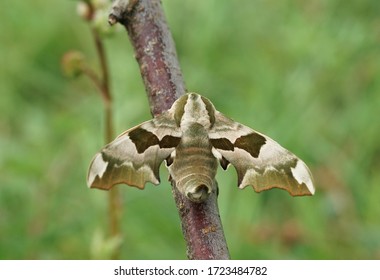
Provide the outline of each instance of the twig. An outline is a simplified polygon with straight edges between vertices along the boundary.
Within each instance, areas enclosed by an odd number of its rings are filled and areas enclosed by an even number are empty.
[[[72,51],[68,52],[63,56],[62,61],[63,71],[70,76],[76,76],[83,74],[91,80],[99,92],[102,98],[104,109],[104,140],[106,144],[112,141],[114,136],[112,109],[112,97],[110,89],[108,65],[103,41],[99,32],[99,29],[93,25],[97,10],[96,6],[93,1],[87,0],[82,0],[77,2],[77,11],[80,17],[89,23],[92,35],[96,49],[96,53],[99,60],[100,68],[100,74],[93,70],[86,62],[82,54],[77,51]],[[113,247],[111,258],[115,259],[119,259],[121,248],[119,240],[121,240],[121,228],[120,224],[121,216],[121,199],[117,188],[112,188],[108,193],[108,206],[109,210],[108,214],[109,224],[109,234],[114,244],[118,245]]]
[[[112,141],[114,136],[113,122],[112,113],[112,98],[110,90],[109,79],[109,75],[107,61],[103,43],[96,29],[92,27],[92,32],[100,64],[101,74],[101,83],[98,87],[102,95],[104,107],[105,131],[105,142],[108,143]],[[112,237],[117,237],[121,236],[121,228],[120,224],[121,216],[121,205],[120,196],[118,188],[113,188],[109,190],[108,196],[108,200],[110,235]],[[112,259],[119,259],[121,249],[119,245],[114,251],[112,255]]]
[[[152,113],[155,116],[170,108],[175,100],[186,92],[185,87],[176,53],[175,46],[170,32],[159,0],[140,0],[136,1],[118,1],[128,4],[128,11],[120,11],[120,7],[112,7],[117,13],[116,17],[111,9],[110,19],[116,20],[123,24],[126,28],[135,51],[135,55],[138,62],[147,93]],[[216,193],[211,194],[208,200],[201,204],[193,203],[177,191],[176,183],[172,181],[172,190],[181,220],[183,233],[188,246],[188,258],[193,259],[229,259],[229,255],[218,210]]]
[[[104,102],[105,110],[105,139],[106,143],[112,142],[114,135],[113,129],[112,110],[112,97],[110,91],[109,78],[109,74],[106,56],[103,43],[96,29],[92,27],[92,32],[95,43],[96,48],[100,64],[101,74],[101,84],[98,83],[98,87],[101,93]]]

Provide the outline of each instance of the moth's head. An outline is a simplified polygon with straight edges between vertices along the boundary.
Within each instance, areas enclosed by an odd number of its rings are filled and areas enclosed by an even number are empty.
[[[210,128],[214,125],[215,121],[215,109],[213,105],[210,100],[196,93],[189,93],[181,97],[173,104],[172,110],[174,110],[174,117],[176,122],[178,126],[185,127],[189,124],[195,122],[202,124],[205,128]]]

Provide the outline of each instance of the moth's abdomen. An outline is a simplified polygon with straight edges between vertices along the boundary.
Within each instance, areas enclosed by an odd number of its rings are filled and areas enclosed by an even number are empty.
[[[169,171],[172,177],[176,181],[176,185],[180,192],[186,196],[191,200],[195,202],[201,202],[207,199],[207,198],[214,188],[216,171],[217,171],[217,160],[213,155],[211,151],[211,145],[207,144],[196,143],[196,145],[186,145],[185,142],[182,146],[181,143],[177,148],[173,162],[169,167]]]

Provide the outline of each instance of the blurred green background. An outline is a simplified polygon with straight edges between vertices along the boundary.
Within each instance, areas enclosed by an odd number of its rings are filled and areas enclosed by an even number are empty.
[[[257,195],[252,189],[238,190],[235,170],[218,171],[220,213],[232,259],[380,259],[380,2],[376,0],[297,0],[187,1],[163,0],[163,5],[176,45],[187,88],[211,99],[217,109],[234,119],[268,135],[299,156],[308,164],[314,175],[317,191],[314,197],[293,198],[282,190],[273,190]],[[97,71],[98,63],[89,25],[76,14],[77,1],[20,1],[2,0],[0,4],[0,169],[0,259],[75,259],[108,258],[113,241],[108,239],[107,192],[87,189],[85,179],[88,166],[93,156],[104,144],[103,106],[96,88],[86,77],[71,79],[64,76],[61,70],[61,58],[68,50],[80,50]],[[177,211],[167,181],[168,174],[163,166],[160,186],[147,185],[144,191],[119,185],[123,202],[122,225],[122,259],[186,259],[186,254]],[[126,32],[119,26],[114,35],[104,38],[111,76],[116,134],[151,118],[145,92]]]

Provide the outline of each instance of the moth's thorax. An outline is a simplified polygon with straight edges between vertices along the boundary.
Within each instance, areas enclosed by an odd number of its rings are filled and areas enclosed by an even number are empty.
[[[201,125],[205,128],[208,129],[212,127],[215,121],[215,109],[209,100],[199,95],[194,93],[190,93],[190,94],[183,98],[187,98],[186,102],[179,103],[180,106],[183,106],[183,108],[178,108],[176,109],[184,113],[182,114],[180,122],[180,126],[182,129],[186,129],[194,123],[197,123]]]

